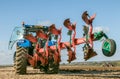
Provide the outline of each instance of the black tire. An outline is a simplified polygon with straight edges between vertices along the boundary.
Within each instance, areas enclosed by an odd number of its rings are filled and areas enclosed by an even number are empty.
[[[25,74],[26,73],[27,63],[27,59],[26,55],[28,51],[27,48],[19,47],[17,46],[16,48],[16,52],[14,60],[14,65],[15,73],[18,74]]]
[[[13,57],[14,65],[14,69],[16,69],[16,64],[15,66],[16,62],[15,64],[16,60],[15,57],[16,59],[16,53],[15,51]]]
[[[59,71],[59,63],[54,63],[54,57],[53,53],[50,54],[52,55],[48,57],[48,65],[46,67],[47,71],[44,73],[51,74],[57,74]]]
[[[57,62],[55,65],[54,60],[49,60],[49,64],[48,68],[49,66],[47,73],[50,74],[57,74],[59,71],[59,64]]]
[[[13,57],[13,61],[15,61],[16,52],[15,50]]]
[[[116,51],[116,44],[114,40],[112,39],[107,39],[103,42],[102,47],[102,51],[105,56],[110,57],[114,55]],[[107,50],[104,48],[108,46],[110,48],[107,48],[110,50]],[[106,45],[105,47],[105,43],[107,43]],[[109,46],[107,45],[111,45]]]

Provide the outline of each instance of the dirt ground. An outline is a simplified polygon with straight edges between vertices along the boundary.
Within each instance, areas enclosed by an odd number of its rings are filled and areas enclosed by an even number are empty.
[[[0,79],[120,79],[120,67],[107,67],[91,66],[60,66],[60,70],[58,74],[45,74],[39,71],[41,70],[37,69],[33,69],[30,67],[27,68],[27,74],[25,75],[16,75],[15,76],[13,67],[0,67]]]

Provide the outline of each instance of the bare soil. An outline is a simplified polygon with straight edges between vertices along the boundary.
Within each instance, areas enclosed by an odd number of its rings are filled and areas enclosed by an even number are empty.
[[[58,74],[46,74],[42,72],[41,73],[39,69],[33,69],[32,67],[28,67],[27,70],[27,74],[23,75],[15,75],[14,70],[14,68],[12,67],[0,67],[0,79],[120,79],[120,67],[107,67],[91,66],[60,66],[60,70]]]

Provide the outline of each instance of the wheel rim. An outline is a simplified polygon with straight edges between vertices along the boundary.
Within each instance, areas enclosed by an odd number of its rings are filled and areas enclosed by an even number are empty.
[[[109,55],[111,51],[111,43],[107,41],[103,44],[103,50],[105,55]]]

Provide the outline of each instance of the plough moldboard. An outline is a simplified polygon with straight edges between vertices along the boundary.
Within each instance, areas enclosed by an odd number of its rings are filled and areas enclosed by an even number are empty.
[[[87,60],[97,55],[93,48],[93,41],[95,41],[99,40],[104,37],[106,40],[103,42],[102,49],[104,55],[109,57],[113,55],[114,55],[116,48],[116,44],[114,40],[108,38],[108,36],[102,31],[94,33],[92,32],[93,28],[93,24],[92,26],[93,21],[95,18],[96,14],[95,14],[91,16],[88,15],[87,11],[86,11],[82,14],[82,18],[83,20],[86,24],[83,28],[84,33],[82,38],[76,38],[76,23],[73,23],[69,20],[71,19],[65,19],[63,23],[64,25],[68,30],[68,35],[70,36],[70,40],[67,42],[63,42],[61,41],[62,37],[62,28],[57,29],[54,23],[48,27],[35,25],[27,25],[24,23],[23,22],[24,32],[24,39],[26,39],[30,41],[31,46],[32,47],[28,46],[25,47],[20,45],[18,41],[17,46],[17,48],[14,59],[15,63],[15,67],[16,73],[22,74],[26,73],[26,67],[25,63],[27,62],[31,65],[35,68],[38,68],[47,73],[57,73],[59,69],[59,64],[61,60],[61,50],[63,49],[67,49],[68,55],[68,60],[67,60],[69,63],[74,60],[76,59],[76,45],[79,45],[84,43],[83,51],[84,53],[84,59]],[[23,60],[23,61],[21,60],[22,63],[18,63],[18,62],[20,59],[21,57]],[[33,32],[34,32],[34,34],[30,33]],[[19,55],[23,54],[22,55],[22,56]],[[22,51],[24,52],[19,52]],[[18,65],[21,64],[23,65]],[[23,45],[23,43],[21,44]],[[52,41],[53,40],[55,41]],[[26,60],[27,58],[27,61]]]

